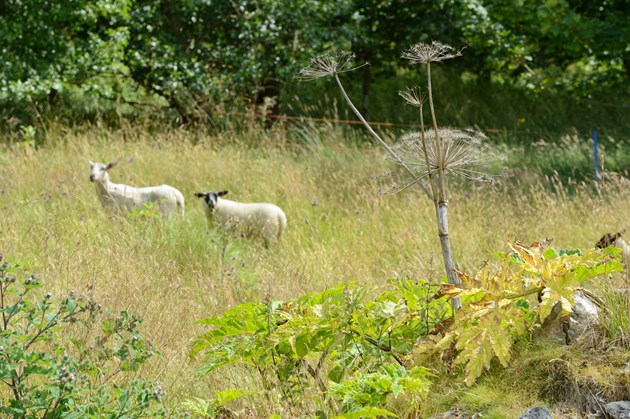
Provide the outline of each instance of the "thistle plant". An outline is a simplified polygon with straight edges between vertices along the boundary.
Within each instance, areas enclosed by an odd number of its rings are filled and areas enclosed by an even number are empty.
[[[484,180],[488,178],[478,167],[497,158],[481,146],[481,142],[485,137],[481,132],[470,130],[445,129],[438,126],[434,105],[431,81],[431,64],[460,56],[461,52],[448,45],[435,41],[430,44],[424,43],[415,44],[402,53],[402,58],[408,59],[414,64],[420,64],[426,66],[427,82],[426,94],[418,87],[408,89],[399,93],[408,104],[419,108],[420,131],[406,134],[392,147],[377,134],[352,102],[338,75],[360,67],[353,64],[354,55],[347,52],[323,55],[311,60],[309,66],[301,70],[296,77],[301,80],[312,80],[330,76],[334,78],[346,102],[370,133],[387,151],[386,159],[403,169],[404,181],[393,189],[399,191],[418,185],[435,205],[438,232],[447,276],[449,284],[459,284],[460,280],[456,272],[448,231],[448,208],[447,174],[462,176],[467,179]],[[432,129],[424,129],[423,106],[428,98],[432,125]],[[452,302],[455,310],[462,306],[458,298]]]

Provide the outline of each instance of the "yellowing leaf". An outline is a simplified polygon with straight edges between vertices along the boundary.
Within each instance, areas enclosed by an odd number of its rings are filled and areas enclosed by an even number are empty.
[[[545,319],[548,317],[558,299],[554,299],[552,295],[552,291],[548,289],[545,289],[542,294],[542,300],[539,307],[539,318],[541,323],[544,323]]]
[[[509,337],[505,329],[495,329],[493,334],[490,338],[491,345],[493,350],[503,367],[507,367],[510,356],[510,350],[512,345],[512,341]]]
[[[531,267],[537,267],[541,256],[540,253],[540,249],[537,247],[528,247],[518,242],[511,243],[510,241],[509,245],[518,255],[523,262]]]
[[[479,281],[475,280],[477,279],[463,272],[457,270],[455,271],[462,282],[463,286],[467,288],[475,287],[479,287],[480,285]]]
[[[456,336],[457,335],[453,332],[449,332],[438,342],[435,345],[436,349],[443,350],[449,347],[449,346]]]

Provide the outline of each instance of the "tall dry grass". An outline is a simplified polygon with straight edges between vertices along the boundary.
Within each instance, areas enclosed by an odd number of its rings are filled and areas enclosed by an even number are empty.
[[[90,293],[105,306],[142,315],[144,333],[157,347],[161,354],[138,374],[161,381],[168,392],[168,405],[175,406],[188,397],[210,397],[213,389],[241,386],[257,389],[256,378],[237,369],[199,379],[195,378],[197,362],[188,358],[191,340],[203,330],[194,322],[244,302],[263,299],[286,299],[351,280],[364,284],[381,284],[393,276],[442,278],[443,272],[432,203],[415,191],[381,197],[377,177],[387,169],[380,149],[356,145],[344,138],[348,133],[334,126],[322,131],[302,126],[298,129],[219,138],[177,129],[154,134],[141,128],[115,132],[96,127],[73,130],[53,129],[45,146],[35,149],[20,144],[0,147],[0,252],[38,273],[52,294],[60,295],[71,289]],[[450,201],[451,233],[455,258],[462,270],[475,271],[492,252],[506,250],[506,240],[536,241],[550,236],[558,248],[584,248],[593,246],[603,233],[628,227],[630,191],[627,180],[609,181],[599,193],[589,185],[577,186],[568,193],[560,179],[545,179],[528,172],[527,182],[519,183],[519,172],[495,185],[456,186]],[[119,164],[110,174],[112,181],[140,186],[167,183],[180,189],[187,199],[184,219],[161,220],[148,217],[113,218],[104,212],[89,178],[88,159],[106,162],[119,159]],[[262,244],[209,228],[194,191],[228,189],[232,199],[243,201],[271,201],[284,208],[289,222],[282,243],[267,251]],[[270,414],[274,406],[258,406],[257,414]],[[554,194],[546,185],[555,182]]]

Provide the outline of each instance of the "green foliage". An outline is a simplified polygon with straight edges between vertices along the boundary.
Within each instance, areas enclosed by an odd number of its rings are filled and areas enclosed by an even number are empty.
[[[204,0],[190,0],[172,3],[161,0],[103,0],[96,2],[80,0],[42,5],[38,1],[32,0],[0,6],[0,36],[7,41],[3,53],[6,59],[0,64],[0,102],[20,117],[29,118],[27,108],[53,113],[60,108],[69,113],[76,112],[84,117],[94,113],[139,112],[146,108],[153,112],[166,105],[184,119],[194,117],[206,119],[219,104],[278,95],[281,82],[291,80],[300,59],[310,54],[311,48],[328,48],[335,38],[331,29],[323,30],[342,8],[347,12],[352,3],[329,4],[310,0],[295,1],[288,5],[271,1],[215,2]]]
[[[0,414],[15,417],[76,417],[95,418],[107,416],[130,417],[166,414],[160,402],[165,393],[161,386],[147,380],[133,380],[126,384],[114,383],[113,378],[127,371],[137,371],[154,353],[153,347],[138,332],[139,318],[124,311],[115,317],[103,312],[101,305],[73,291],[57,302],[50,293],[42,295],[42,285],[34,274],[20,280],[21,270],[20,265],[12,265],[0,260],[0,312],[2,316],[0,326],[0,380],[8,392],[0,402]]]
[[[266,95],[284,100],[294,74],[314,53],[335,49],[350,49],[372,65],[363,69],[362,93],[368,93],[373,76],[401,69],[395,62],[401,51],[414,42],[438,40],[457,46],[468,45],[468,53],[461,66],[485,79],[516,84],[536,94],[546,90],[570,91],[581,96],[628,85],[628,14],[623,1],[610,1],[601,6],[574,4],[565,0],[545,3],[499,0],[393,2],[389,0],[340,0],[332,1],[294,0],[282,3],[271,0],[228,2],[193,0],[170,2],[162,0],[72,0],[46,3],[36,0],[0,3],[0,38],[4,40],[0,65],[0,105],[6,114],[28,124],[41,123],[41,115],[88,118],[159,112],[182,121],[215,119],[215,114],[224,104],[261,103]],[[320,98],[316,93],[308,100],[313,103]]]
[[[408,369],[399,365],[385,365],[376,372],[370,373],[358,373],[353,377],[340,383],[330,383],[330,393],[340,400],[345,417],[361,414],[364,418],[366,410],[380,406],[385,406],[388,398],[392,396],[396,399],[408,393],[409,397],[405,398],[405,403],[409,408],[409,414],[417,410],[423,398],[427,396],[429,392],[431,375],[424,367],[415,367]],[[385,415],[386,411],[379,411],[377,415]]]
[[[216,398],[212,400],[206,400],[197,398],[188,400],[183,403],[183,407],[196,417],[207,417],[212,418],[216,417],[226,410],[225,406],[230,403],[250,393],[242,390],[227,390],[223,391],[216,391]]]
[[[432,287],[425,283],[416,284],[408,280],[392,281],[393,289],[371,297],[373,289],[350,283],[285,302],[253,303],[242,304],[218,316],[203,320],[199,323],[212,326],[211,330],[199,336],[193,347],[193,355],[203,354],[204,361],[199,373],[203,375],[223,366],[234,363],[253,366],[261,375],[265,387],[280,387],[288,401],[293,393],[301,394],[308,389],[319,390],[324,397],[359,398],[363,391],[369,392],[370,383],[380,380],[388,388],[379,390],[381,396],[375,398],[373,404],[347,404],[349,408],[360,405],[377,407],[391,392],[395,396],[406,391],[410,401],[416,404],[429,387],[428,374],[422,367],[408,371],[403,368],[403,356],[411,353],[418,336],[431,330],[447,312],[446,305],[443,301],[428,302]],[[341,384],[331,393],[327,388]],[[354,379],[347,380],[348,375],[354,375]],[[370,376],[372,369],[379,371]]]
[[[531,91],[556,90],[571,91],[579,95],[587,95],[610,86],[627,84],[628,56],[621,46],[630,39],[630,31],[624,22],[628,16],[624,1],[611,1],[604,5],[586,4],[577,5],[565,0],[542,2],[526,2],[515,0],[499,0],[488,2],[469,0],[462,2],[447,0],[442,3],[448,6],[456,25],[469,46],[475,62],[469,64],[468,68],[474,68],[503,81],[513,81]]]
[[[501,255],[501,264],[493,269],[486,263],[475,277],[459,272],[464,286],[395,280],[390,282],[387,290],[381,291],[349,283],[285,302],[251,303],[242,304],[218,316],[200,321],[212,329],[199,336],[193,346],[193,356],[203,355],[203,365],[198,373],[205,375],[220,367],[236,363],[251,367],[260,374],[266,388],[281,387],[287,402],[296,394],[317,390],[335,413],[350,417],[354,415],[387,415],[393,411],[372,409],[386,409],[401,395],[405,395],[405,416],[419,411],[422,400],[429,391],[431,374],[417,363],[439,352],[447,363],[463,364],[466,372],[465,384],[472,385],[496,358],[503,367],[509,366],[512,345],[516,338],[532,331],[544,320],[554,305],[561,303],[564,315],[570,314],[574,295],[581,283],[593,277],[622,270],[619,255],[610,250],[558,251],[538,243],[528,246],[511,242],[512,253]],[[455,318],[450,318],[449,300],[462,297],[463,306]],[[538,305],[528,297],[541,295],[541,301]]]
[[[159,204],[155,202],[145,202],[141,208],[131,211],[126,215],[131,219],[137,218],[144,219],[162,219],[162,214],[159,209]]]

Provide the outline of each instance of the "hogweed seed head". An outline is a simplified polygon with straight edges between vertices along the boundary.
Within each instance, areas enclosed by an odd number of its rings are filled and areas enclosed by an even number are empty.
[[[314,80],[325,77],[332,76],[342,73],[354,70],[368,63],[355,67],[354,62],[355,54],[349,52],[341,51],[337,53],[329,53],[321,55],[311,59],[308,66],[300,70],[298,74],[294,77],[299,80],[306,81]]]
[[[406,90],[398,92],[401,97],[410,105],[417,107],[422,107],[424,102],[426,101],[426,93],[421,91],[421,87],[415,87],[411,88],[407,87]]]
[[[413,45],[401,54],[402,58],[409,59],[414,64],[425,64],[433,62],[437,62],[457,57],[462,55],[460,51],[455,50],[452,46],[437,41],[433,41],[431,44],[423,43],[418,43]]]
[[[438,136],[440,143],[439,152],[437,147],[435,133],[432,129],[424,132],[424,144],[423,144],[421,132],[414,132],[404,135],[392,148],[400,158],[417,176],[411,181],[406,176],[399,176],[395,172],[387,175],[389,177],[402,180],[402,184],[393,186],[394,192],[408,188],[415,183],[422,182],[426,187],[430,176],[436,176],[441,169],[446,173],[450,173],[470,180],[487,181],[492,179],[492,175],[486,171],[490,164],[503,160],[502,156],[491,151],[482,141],[487,137],[482,133],[475,130],[463,130],[448,128],[438,129]],[[387,155],[385,159],[400,166],[398,161]]]

